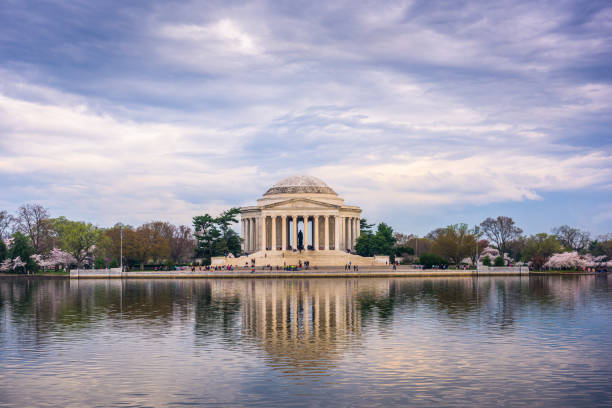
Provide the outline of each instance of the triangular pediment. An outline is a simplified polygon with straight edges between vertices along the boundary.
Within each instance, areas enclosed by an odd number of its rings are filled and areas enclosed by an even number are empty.
[[[287,200],[283,201],[266,205],[261,208],[264,209],[311,209],[321,208],[330,209],[336,209],[342,207],[339,205],[337,205],[306,198],[294,198]]]

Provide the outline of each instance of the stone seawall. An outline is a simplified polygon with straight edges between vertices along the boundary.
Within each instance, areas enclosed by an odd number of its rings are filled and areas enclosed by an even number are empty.
[[[430,270],[399,268],[395,271],[389,267],[378,267],[362,268],[358,271],[347,271],[342,268],[327,268],[293,271],[273,271],[258,269],[253,272],[249,269],[242,269],[231,271],[152,271],[145,271],[121,272],[117,267],[117,270],[91,270],[71,271],[70,277],[76,279],[101,278],[105,279],[112,278],[126,279],[135,278],[277,278],[298,277],[302,278],[315,277],[409,277],[480,276],[507,275],[526,275],[529,271],[522,271],[515,268],[498,268],[492,271],[477,270]]]
[[[495,267],[479,266],[477,273],[479,275],[528,275],[530,272],[527,266],[503,267]]]

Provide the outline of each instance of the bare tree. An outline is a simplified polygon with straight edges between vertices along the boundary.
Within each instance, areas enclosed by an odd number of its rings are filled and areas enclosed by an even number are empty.
[[[20,206],[17,212],[17,229],[21,232],[29,236],[33,246],[37,253],[42,253],[48,240],[47,238],[51,231],[51,226],[48,220],[50,215],[46,208],[39,204],[25,204]]]
[[[488,239],[496,245],[501,254],[507,253],[509,249],[508,246],[509,242],[519,237],[523,230],[515,225],[514,221],[511,217],[499,216],[496,219],[490,218],[485,219],[480,225],[484,234],[486,235]]]
[[[5,210],[0,211],[0,239],[6,239],[10,237],[14,231],[15,223],[16,219]]]
[[[567,225],[563,225],[552,229],[553,233],[562,244],[566,248],[578,251],[582,251],[586,249],[590,242],[590,236],[589,232],[580,230],[576,228],[571,227]]]
[[[180,225],[174,229],[173,236],[171,240],[171,258],[176,262],[183,262],[188,260],[193,257],[196,244],[196,242],[191,230],[188,226]]]
[[[395,246],[404,246],[409,244],[411,240],[414,241],[415,236],[411,234],[404,234],[399,232],[395,232],[393,235],[396,240]]]

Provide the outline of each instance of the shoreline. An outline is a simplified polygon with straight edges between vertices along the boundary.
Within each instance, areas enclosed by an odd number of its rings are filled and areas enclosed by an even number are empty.
[[[119,274],[109,274],[102,271],[95,273],[87,273],[81,272],[60,275],[56,274],[36,274],[32,275],[16,274],[0,274],[0,278],[49,278],[92,279],[205,279],[216,278],[220,279],[279,278],[370,278],[374,277],[381,278],[428,277],[480,277],[503,276],[518,276],[523,277],[553,275],[590,275],[603,276],[608,274],[600,273],[576,271],[534,271],[526,273],[506,272],[478,272],[474,270],[429,270],[395,271],[389,270],[345,271],[319,270],[310,270],[306,271],[257,271],[252,273],[248,271],[229,271],[188,272],[184,271],[170,272],[142,271],[134,272],[126,272]]]

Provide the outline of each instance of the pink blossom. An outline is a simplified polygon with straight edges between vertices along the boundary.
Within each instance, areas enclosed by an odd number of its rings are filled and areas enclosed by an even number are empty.
[[[21,257],[19,256],[15,258],[14,258],[12,263],[14,264],[12,266],[14,270],[23,267],[25,267],[26,263],[27,262],[22,261]]]
[[[489,246],[485,248],[484,248],[481,253],[479,257],[479,258],[483,258],[487,256],[489,256],[490,259],[493,259],[499,256],[499,251],[496,249]]]
[[[0,271],[8,272],[9,271],[13,269],[12,266],[12,259],[5,259],[4,261],[0,263]]]
[[[543,266],[550,268],[573,269],[578,269],[589,266],[589,260],[587,260],[585,256],[580,255],[575,251],[569,252],[553,254],[550,258]]]

